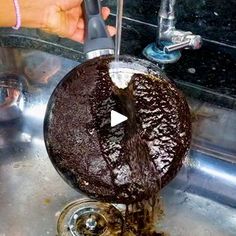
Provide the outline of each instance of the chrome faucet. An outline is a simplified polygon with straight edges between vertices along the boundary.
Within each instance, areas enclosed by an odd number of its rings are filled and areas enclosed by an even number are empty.
[[[175,14],[175,8],[174,10],[176,0],[162,0],[158,16],[159,24],[156,42],[149,45],[144,49],[143,54],[149,59],[156,62],[163,64],[176,62],[181,56],[180,49],[198,49],[202,46],[202,41],[201,36],[192,34],[192,32],[179,30],[175,28],[176,21]]]

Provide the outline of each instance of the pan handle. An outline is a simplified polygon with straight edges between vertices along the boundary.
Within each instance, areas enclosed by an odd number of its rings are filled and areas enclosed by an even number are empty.
[[[85,15],[85,35],[84,52],[86,55],[87,59],[90,59],[98,56],[110,54],[114,54],[114,43],[107,30],[103,19],[101,13],[101,5],[100,0],[84,0],[83,3]]]

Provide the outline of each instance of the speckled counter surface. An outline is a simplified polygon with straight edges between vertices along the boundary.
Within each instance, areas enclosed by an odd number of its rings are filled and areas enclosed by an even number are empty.
[[[224,47],[214,47],[206,43],[200,50],[193,51],[187,50],[183,50],[181,59],[175,64],[170,64],[165,67],[166,74],[171,78],[177,82],[185,93],[191,96],[197,97],[202,100],[206,101],[230,108],[236,109],[236,57],[235,52],[231,51],[227,51]],[[192,89],[188,88],[193,85]]]
[[[235,76],[236,68],[236,50],[225,47],[220,47],[210,43],[204,42],[202,49],[194,51],[190,50],[183,50],[181,59],[176,63],[165,67],[165,69],[167,76],[174,80],[179,87],[181,89],[189,96],[213,103],[219,105],[233,109],[236,109],[236,80]],[[83,62],[85,58],[83,54],[83,47],[81,44],[64,39],[35,30],[23,29],[19,31],[14,31],[10,29],[0,29],[0,47],[11,47],[35,49],[45,51],[49,53],[65,57],[76,61]],[[155,29],[152,27],[147,28],[133,22],[131,26],[129,21],[125,20],[124,19],[122,41],[122,54],[129,54],[142,58],[142,50],[150,41],[150,37],[154,37],[155,33]],[[111,18],[111,22],[115,20]]]
[[[74,42],[70,40],[60,38],[55,35],[50,35],[39,30],[22,28],[18,31],[13,30],[9,28],[2,28],[0,31],[0,47],[10,47],[19,48],[34,49],[44,51],[53,54],[68,58],[73,60],[80,61],[84,60],[84,56],[82,52],[84,47],[79,43]]]
[[[173,65],[166,65],[166,72],[175,79],[181,80],[202,86],[211,89],[215,91],[226,95],[230,95],[236,99],[236,86],[235,75],[236,61],[233,56],[228,53],[221,51],[223,50],[217,49],[204,47],[197,51],[191,51],[187,50],[183,51],[181,59],[177,62],[178,66]]]

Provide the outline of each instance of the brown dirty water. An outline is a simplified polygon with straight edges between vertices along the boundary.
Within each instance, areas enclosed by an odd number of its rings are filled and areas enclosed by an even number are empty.
[[[124,218],[125,219],[122,226],[122,230],[120,235],[125,236],[168,236],[168,234],[159,230],[158,229],[157,224],[164,216],[164,211],[163,206],[157,194],[156,193],[154,197],[153,195],[153,199],[149,199],[148,201],[144,200],[126,207]]]
[[[43,201],[44,205],[49,205],[52,201],[52,199],[50,198],[44,198]]]

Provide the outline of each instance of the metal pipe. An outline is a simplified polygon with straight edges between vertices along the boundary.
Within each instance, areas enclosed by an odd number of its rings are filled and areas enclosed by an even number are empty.
[[[198,35],[193,35],[192,32],[188,31],[177,30],[175,27],[176,22],[175,13],[175,6],[176,0],[162,0],[158,16],[159,18],[159,27],[157,41],[156,43],[158,47],[162,49],[167,52],[171,52],[177,50],[183,49],[184,48],[188,48],[197,49],[201,47],[202,41],[200,36]],[[167,46],[162,42],[168,42],[169,46]]]

